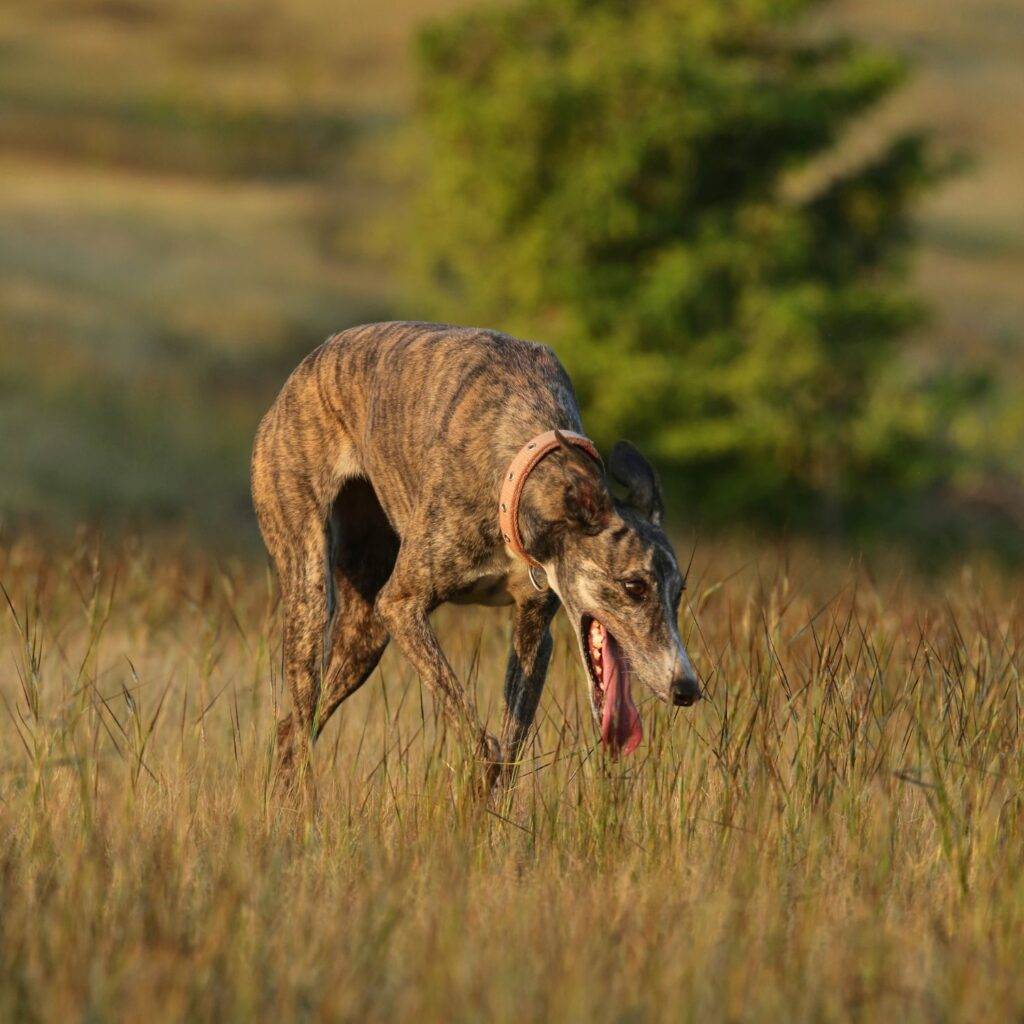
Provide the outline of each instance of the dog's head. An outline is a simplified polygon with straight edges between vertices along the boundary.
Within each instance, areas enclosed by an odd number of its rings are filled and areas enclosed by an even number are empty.
[[[561,448],[554,453],[545,519],[548,525],[544,563],[550,584],[559,596],[576,631],[591,690],[592,707],[604,742],[615,752],[630,753],[642,739],[640,718],[631,696],[631,682],[637,679],[665,703],[689,707],[701,698],[701,688],[678,631],[678,609],[685,584],[672,546],[661,527],[663,504],[659,482],[651,466],[633,445],[623,440],[615,444],[608,465],[612,477],[626,489],[625,499],[614,499],[599,464],[560,436]]]

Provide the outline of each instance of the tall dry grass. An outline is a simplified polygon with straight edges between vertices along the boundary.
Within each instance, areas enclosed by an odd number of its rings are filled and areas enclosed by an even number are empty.
[[[271,721],[279,695],[278,612],[271,580],[253,566],[220,564],[171,546],[128,543],[104,552],[91,540],[60,554],[25,539],[0,549],[0,577],[6,592],[0,643],[0,1020],[341,1019],[394,1020],[1009,1020],[1024,1013],[1024,912],[1021,717],[1024,622],[1014,581],[975,568],[927,582],[885,565],[879,574],[822,552],[702,545],[695,554],[683,628],[712,698],[690,714],[643,704],[648,743],[626,764],[608,763],[595,748],[575,655],[562,623],[538,732],[513,793],[486,812],[473,811],[456,747],[437,730],[431,704],[395,653],[332,723],[316,752],[320,807],[310,819],[281,804],[268,793]],[[440,615],[445,644],[485,714],[497,718],[507,625],[504,614]]]

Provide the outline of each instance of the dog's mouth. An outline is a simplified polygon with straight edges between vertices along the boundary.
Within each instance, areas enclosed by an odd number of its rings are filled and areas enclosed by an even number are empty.
[[[628,666],[614,637],[596,618],[584,615],[581,624],[581,640],[590,681],[592,707],[599,726],[602,741],[614,756],[633,753],[643,737],[640,716],[631,696]]]

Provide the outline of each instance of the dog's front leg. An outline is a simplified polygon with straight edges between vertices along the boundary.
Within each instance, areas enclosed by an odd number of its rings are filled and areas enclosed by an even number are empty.
[[[517,601],[513,615],[512,632],[512,643],[507,665],[504,688],[506,707],[501,739],[503,758],[501,781],[506,784],[510,783],[515,773],[522,748],[534,720],[546,678],[552,650],[550,624],[558,606],[558,599],[551,591],[541,594],[532,591]]]
[[[447,720],[484,764],[484,787],[487,792],[496,780],[501,768],[501,748],[496,738],[486,732],[449,663],[429,622],[428,615],[437,602],[420,580],[406,577],[399,564],[377,599],[376,609],[392,638],[416,671],[422,683],[428,687],[440,704]]]

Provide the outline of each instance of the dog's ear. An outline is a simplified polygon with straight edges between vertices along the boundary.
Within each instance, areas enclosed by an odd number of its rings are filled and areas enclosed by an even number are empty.
[[[563,503],[565,517],[569,524],[587,534],[596,534],[605,528],[613,511],[612,498],[599,463],[567,440],[561,432],[555,430],[564,457],[561,461],[564,483]]]
[[[608,463],[612,477],[627,489],[626,503],[634,508],[655,525],[660,525],[663,516],[664,508],[660,483],[652,466],[631,442],[621,439],[614,446]]]

